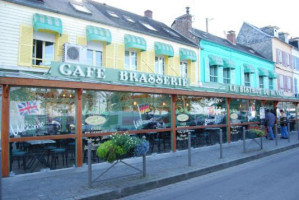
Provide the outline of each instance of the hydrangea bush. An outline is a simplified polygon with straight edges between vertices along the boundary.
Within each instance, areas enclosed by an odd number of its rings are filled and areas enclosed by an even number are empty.
[[[97,152],[97,156],[108,162],[112,163],[116,160],[117,160],[121,159],[125,157],[136,156],[140,156],[144,155],[148,152],[149,148],[149,143],[147,140],[136,137],[132,137],[126,133],[125,134],[115,133],[111,135],[111,139],[110,140],[103,143],[98,147]]]

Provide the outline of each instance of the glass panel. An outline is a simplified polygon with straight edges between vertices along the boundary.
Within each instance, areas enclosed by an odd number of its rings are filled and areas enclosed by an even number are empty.
[[[269,89],[273,89],[273,79],[269,78]]]
[[[89,65],[93,65],[93,50],[89,50],[88,48],[87,53],[87,64]]]
[[[51,64],[51,60],[52,62],[54,59],[54,43],[50,42],[45,42],[45,51],[44,60],[45,58],[43,65],[49,65]]]
[[[213,65],[211,66],[210,67],[210,81],[213,82],[217,82],[217,66]]]
[[[187,68],[187,63],[185,62],[181,62],[180,65],[180,71],[181,77],[187,77],[188,73]]]
[[[137,52],[133,51],[131,53],[131,70],[137,70]]]
[[[155,73],[157,74],[164,75],[164,57],[155,57]]]
[[[95,65],[98,67],[102,67],[102,52],[100,51],[96,51],[95,53],[96,61]]]
[[[264,88],[264,84],[263,77],[261,76],[259,76],[259,86],[260,88]]]
[[[54,89],[44,88],[34,88],[12,87],[10,90],[10,132],[9,130],[10,137],[18,137],[39,136],[48,135],[71,134],[75,134],[75,91],[71,90]]]
[[[59,140],[38,140],[22,142],[18,142],[10,143],[10,174],[20,174],[36,172],[45,172],[49,171],[53,169],[59,169],[64,168],[71,167],[75,165],[75,139],[63,139]]]
[[[84,124],[82,128],[84,133],[109,132],[114,132],[120,130],[124,131],[127,130],[150,129],[170,127],[170,111],[171,99],[169,95],[146,94],[140,93],[110,92],[92,91],[84,91],[83,95],[82,110],[82,119]]]
[[[224,98],[215,98],[195,97],[179,96],[176,103],[176,111],[177,119],[176,117],[177,126],[194,126],[207,125],[222,124],[226,124],[226,104]]]
[[[259,112],[265,112],[265,110],[263,108],[261,111],[261,102],[256,100],[232,99],[230,106],[230,115],[231,123],[235,123],[252,122],[256,122],[260,121],[260,117],[261,113]]]
[[[223,70],[223,80],[225,84],[229,84],[230,82],[230,69],[227,69],[227,68]]]

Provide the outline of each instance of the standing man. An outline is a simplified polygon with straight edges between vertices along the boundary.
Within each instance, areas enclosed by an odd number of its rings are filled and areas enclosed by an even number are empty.
[[[287,123],[287,119],[286,115],[282,109],[280,111],[280,118],[281,134],[281,138],[284,139],[288,139]]]
[[[273,128],[275,121],[275,115],[271,112],[270,111],[268,108],[266,111],[265,120],[265,122],[267,126],[268,130],[268,138],[271,140],[275,139],[274,138],[273,132]]]

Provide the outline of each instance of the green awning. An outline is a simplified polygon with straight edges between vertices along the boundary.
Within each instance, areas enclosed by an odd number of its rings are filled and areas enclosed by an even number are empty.
[[[53,17],[36,13],[33,16],[33,25],[34,31],[45,30],[53,31],[59,33],[61,36],[62,32],[62,22],[60,18]]]
[[[174,50],[172,46],[171,45],[159,42],[155,42],[155,54],[158,55],[165,55],[171,57],[175,56],[174,55]]]
[[[181,61],[188,60],[192,60],[190,61],[195,62],[197,61],[197,57],[196,53],[192,50],[182,48],[181,47],[179,51],[180,53],[180,59]]]
[[[88,26],[87,25],[86,30],[87,41],[103,41],[108,43],[106,44],[110,44],[111,42],[111,33],[108,29],[92,26]]]
[[[268,70],[260,68],[258,69],[259,71],[259,76],[269,76]]]
[[[127,49],[129,48],[140,49],[141,51],[145,51],[147,49],[147,45],[145,40],[144,38],[132,35],[126,34],[124,37],[125,44],[125,48]]]
[[[235,69],[235,64],[232,60],[224,59],[223,60],[223,67],[226,68]]]
[[[277,78],[277,74],[276,73],[272,71],[268,71],[269,73],[269,78],[276,79]]]
[[[213,55],[209,55],[208,58],[209,56],[209,65],[211,66],[212,65],[223,66],[223,59],[217,56]]]
[[[255,69],[252,65],[246,64],[242,65],[244,66],[244,73],[255,73]]]

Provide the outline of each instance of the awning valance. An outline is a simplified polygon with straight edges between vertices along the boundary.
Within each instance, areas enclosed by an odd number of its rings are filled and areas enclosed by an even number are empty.
[[[255,69],[252,65],[246,64],[242,65],[244,66],[244,73],[255,73]]]
[[[258,69],[259,73],[259,76],[269,76],[268,70],[260,68]]]
[[[223,67],[226,68],[235,69],[235,64],[232,60],[224,59],[223,60]]]
[[[60,18],[53,17],[36,13],[33,16],[33,27],[34,31],[45,30],[53,31],[59,33],[61,36],[62,32],[62,22]]]
[[[188,60],[192,60],[190,61],[195,62],[197,61],[197,57],[196,53],[192,50],[182,48],[181,47],[179,51],[180,53],[180,59],[181,61]]]
[[[172,46],[171,45],[159,42],[155,42],[155,54],[158,55],[165,55],[171,57],[175,56],[174,55],[174,50]]]
[[[111,33],[108,29],[92,26],[87,26],[86,29],[86,33],[87,41],[103,41],[108,43],[106,44],[110,44],[111,42]]]
[[[207,56],[209,57],[209,64],[210,66],[213,65],[223,66],[223,59],[217,56],[213,55],[212,55]]]
[[[269,71],[269,78],[276,79],[277,78],[277,74],[274,72],[273,71]]]
[[[140,49],[141,51],[145,51],[147,49],[147,45],[145,40],[144,38],[132,35],[127,34],[124,36],[125,46],[126,49],[131,48]]]

